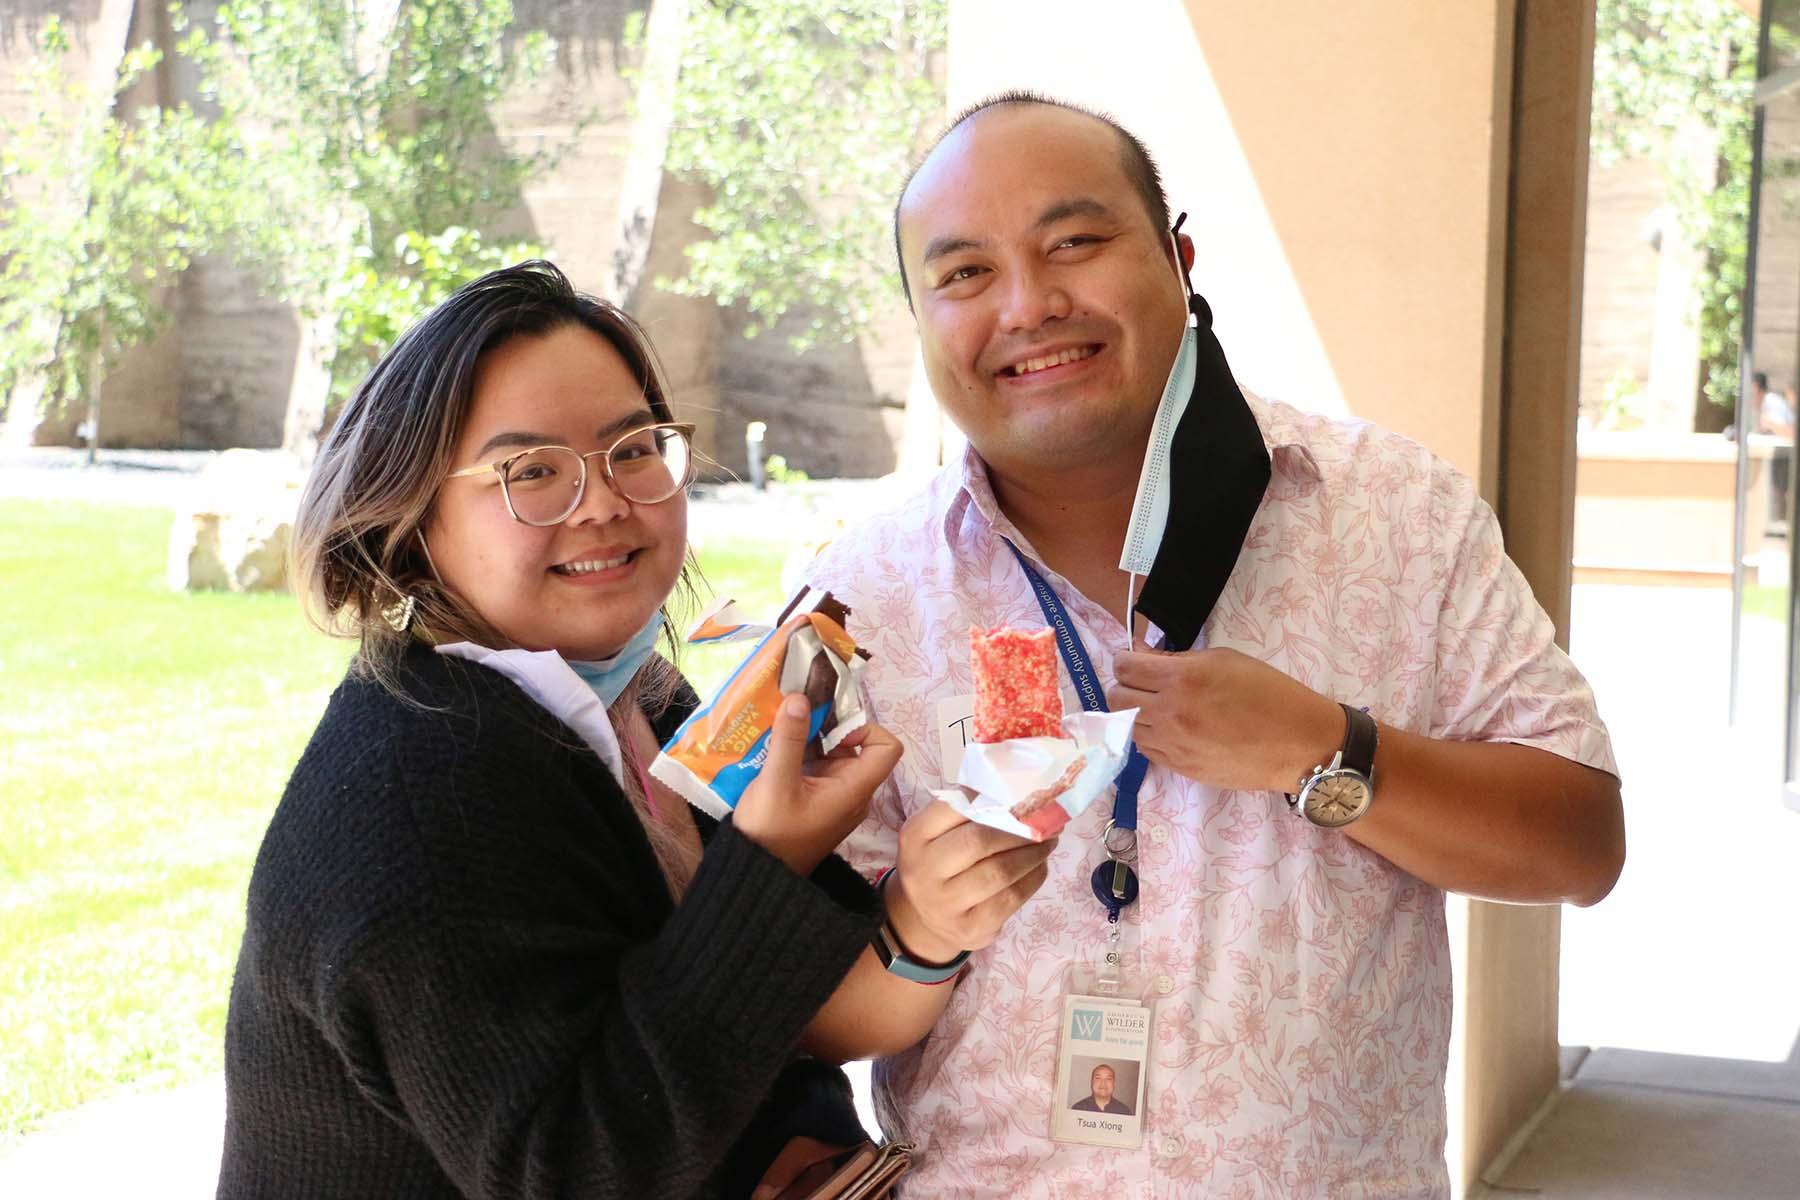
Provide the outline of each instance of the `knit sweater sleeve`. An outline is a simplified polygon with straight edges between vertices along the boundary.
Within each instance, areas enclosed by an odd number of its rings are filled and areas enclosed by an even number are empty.
[[[671,909],[643,836],[609,776],[580,753],[549,745],[529,713],[517,719],[486,713],[474,738],[409,736],[368,782],[370,806],[394,805],[407,817],[386,848],[376,899],[354,903],[355,920],[325,922],[341,935],[322,942],[308,986],[318,1022],[368,1097],[415,1131],[460,1191],[472,1197],[688,1197],[705,1193],[793,1057],[800,1033],[866,945],[877,916],[854,895],[798,877],[727,822],[711,838],[686,895]]]

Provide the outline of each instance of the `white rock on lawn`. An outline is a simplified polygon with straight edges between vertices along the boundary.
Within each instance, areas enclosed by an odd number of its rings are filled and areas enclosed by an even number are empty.
[[[175,513],[168,548],[168,583],[173,590],[279,590],[288,587],[286,563],[294,516],[306,474],[295,459],[277,452],[229,450],[203,471],[190,501]]]

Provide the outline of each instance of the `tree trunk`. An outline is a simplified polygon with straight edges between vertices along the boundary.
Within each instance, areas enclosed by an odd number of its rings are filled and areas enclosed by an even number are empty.
[[[295,364],[284,421],[282,448],[297,457],[303,464],[310,465],[318,450],[330,396],[331,382],[330,370],[336,323],[334,315],[324,314],[313,318],[301,317]]]
[[[106,333],[105,321],[102,315],[96,337],[96,344],[87,375],[85,390],[87,402],[85,419],[82,426],[86,429],[87,450],[87,465],[96,465],[99,440],[99,422],[106,364],[104,348]]]
[[[687,0],[655,0],[646,27],[644,60],[638,72],[638,84],[619,200],[618,241],[613,254],[613,273],[605,297],[633,313],[644,298],[644,288],[664,179],[664,162],[673,114],[674,99],[687,23]]]

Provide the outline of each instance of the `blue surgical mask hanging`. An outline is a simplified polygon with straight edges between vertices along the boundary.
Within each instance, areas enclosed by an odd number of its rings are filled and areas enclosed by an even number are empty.
[[[609,707],[615,702],[655,650],[655,644],[664,624],[663,615],[659,610],[627,643],[621,651],[608,659],[597,661],[583,661],[569,660],[568,664],[582,680],[588,684],[602,702]]]
[[[1195,383],[1198,354],[1196,317],[1187,310],[1183,335],[1157,410],[1144,459],[1119,567],[1130,574],[1125,620],[1128,629],[1132,628],[1132,610],[1135,605],[1137,577],[1149,575],[1163,538],[1169,512],[1171,443],[1189,402]],[[1178,265],[1181,261],[1177,234],[1170,231]],[[1186,287],[1184,283],[1184,310],[1188,309]]]

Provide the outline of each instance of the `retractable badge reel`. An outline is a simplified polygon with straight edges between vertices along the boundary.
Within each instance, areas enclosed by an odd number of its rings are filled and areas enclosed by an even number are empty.
[[[1109,821],[1103,839],[1107,857],[1091,874],[1090,881],[1094,896],[1106,913],[1107,929],[1104,953],[1096,967],[1094,983],[1095,988],[1117,993],[1123,987],[1124,946],[1122,914],[1139,899],[1140,882],[1133,865],[1136,859],[1137,838],[1135,829],[1120,828],[1115,821]]]
[[[1143,1144],[1143,1099],[1148,1095],[1149,1045],[1153,1022],[1153,1004],[1135,969],[1135,955],[1127,952],[1125,911],[1139,899],[1140,883],[1135,867],[1137,831],[1118,822],[1109,821],[1102,840],[1106,857],[1089,875],[1093,894],[1105,916],[1105,932],[1097,962],[1071,966],[1063,999],[1050,1134],[1057,1141],[1129,1150]],[[1122,792],[1132,771],[1130,765],[1119,783]]]

